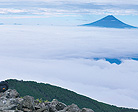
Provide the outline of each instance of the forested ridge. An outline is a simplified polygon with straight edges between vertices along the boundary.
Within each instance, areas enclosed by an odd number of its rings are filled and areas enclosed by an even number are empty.
[[[84,107],[93,109],[96,112],[138,112],[138,110],[134,109],[124,108],[118,107],[111,105],[100,102],[97,101],[82,95],[80,95],[72,91],[48,84],[34,82],[34,81],[21,81],[14,79],[10,79],[6,81],[8,81],[9,87],[11,89],[16,89],[22,97],[23,96],[28,95],[32,96],[36,99],[38,98],[44,100],[53,101],[51,100],[56,99],[68,105],[71,105],[72,103],[76,104],[81,108],[83,108]]]

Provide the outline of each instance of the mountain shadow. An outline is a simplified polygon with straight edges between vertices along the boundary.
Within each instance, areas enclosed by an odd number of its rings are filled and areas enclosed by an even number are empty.
[[[100,27],[113,28],[138,28],[138,27],[132,26],[125,23],[119,20],[115,17],[113,15],[109,15],[99,20],[92,23],[80,25],[83,26],[96,27]]]

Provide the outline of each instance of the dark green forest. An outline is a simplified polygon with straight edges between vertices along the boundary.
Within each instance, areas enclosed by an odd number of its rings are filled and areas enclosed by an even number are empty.
[[[66,104],[69,105],[73,103],[78,105],[81,108],[85,107],[86,108],[90,108],[94,110],[96,112],[138,112],[138,110],[134,109],[124,108],[118,107],[111,105],[96,101],[97,100],[92,99],[82,95],[80,95],[72,91],[48,84],[34,82],[34,81],[21,81],[13,79],[10,79],[5,81],[8,81],[9,87],[11,89],[16,89],[19,93],[22,96],[20,97],[27,95],[33,96],[36,100],[38,98],[44,100],[52,101],[53,99],[57,99],[57,100]]]

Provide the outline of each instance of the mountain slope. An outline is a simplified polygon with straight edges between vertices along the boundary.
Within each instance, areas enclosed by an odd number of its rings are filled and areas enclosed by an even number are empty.
[[[60,87],[54,86],[49,84],[39,83],[32,81],[23,81],[15,80],[9,79],[11,80],[7,80],[11,89],[15,89],[19,92],[21,96],[29,95],[34,97],[37,98],[42,98],[42,99],[51,101],[52,99],[56,99],[68,105],[72,104],[73,103],[77,104],[80,108],[82,108],[84,107],[93,109],[96,112],[138,112],[138,110],[125,108],[121,108],[114,106],[99,102],[90,98],[86,97],[82,95],[80,95],[72,91],[67,90]]]
[[[101,27],[114,28],[138,28],[133,26],[132,26],[125,23],[119,20],[112,15],[109,15],[99,20],[92,23],[81,25],[84,26],[90,26]]]

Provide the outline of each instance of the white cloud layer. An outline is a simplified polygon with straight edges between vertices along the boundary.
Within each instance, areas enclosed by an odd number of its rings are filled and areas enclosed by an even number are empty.
[[[130,60],[124,58],[129,57],[136,57],[138,54],[137,47],[138,49],[138,33],[137,29],[115,29],[97,28],[75,27],[57,27],[53,26],[49,27],[43,26],[0,26],[1,30],[0,35],[0,71],[1,80],[12,78],[27,80],[35,80],[41,82],[46,82],[64,87],[98,100],[101,101],[120,106],[132,107],[137,108],[138,100],[138,95],[137,97],[138,90],[137,86],[138,72],[137,65],[138,67],[138,61]],[[107,57],[110,58],[122,58],[123,63],[119,65],[113,64],[101,59],[97,61],[93,60],[94,57],[103,58]]]
[[[132,1],[128,0],[121,0],[117,1],[113,0],[101,0],[103,1],[99,0],[65,0],[67,1],[63,0],[39,0],[41,2],[69,2],[82,3],[90,3],[95,2],[93,3],[107,4],[135,4],[133,5],[137,4],[138,1],[136,0],[130,0]],[[26,1],[31,2],[38,2],[38,0],[16,0],[12,0],[12,2],[22,2]],[[1,0],[0,2],[11,2],[11,0]]]
[[[14,1],[6,0],[1,0],[0,3],[0,14],[18,14],[20,15],[25,14],[29,15],[34,14],[42,15],[46,15],[50,13],[51,13],[51,15],[59,14],[57,15],[69,13],[70,14],[91,14],[97,14],[97,15],[101,14],[105,14],[122,15],[138,15],[138,2],[135,2],[138,0],[130,0],[132,1],[126,0],[128,1],[121,0],[117,1],[113,0],[76,0],[39,0],[12,0]]]
[[[27,9],[20,9],[16,8],[18,9],[10,8],[0,8],[0,14],[5,15],[12,15],[10,14],[15,15],[44,15],[48,17],[55,17],[60,16],[60,17],[64,15],[64,16],[69,15],[71,16],[72,15],[78,14],[77,15],[89,14],[93,15],[91,14],[98,15],[138,15],[138,11],[133,9],[77,9],[73,10],[63,9],[55,9],[43,8]]]
[[[126,4],[133,5],[131,4],[135,5],[138,4],[138,0],[130,0],[132,1],[128,0],[122,0],[116,1],[118,0],[114,1],[116,0],[101,0],[103,1],[99,0],[91,0],[94,2],[98,4],[109,4],[107,5],[111,4],[114,5],[118,4],[117,5],[121,4],[121,5]]]

